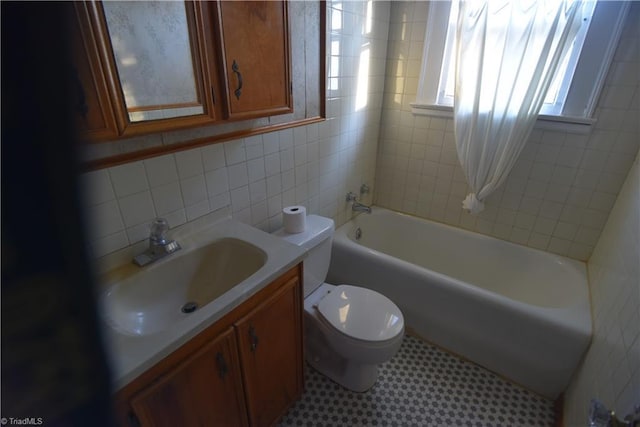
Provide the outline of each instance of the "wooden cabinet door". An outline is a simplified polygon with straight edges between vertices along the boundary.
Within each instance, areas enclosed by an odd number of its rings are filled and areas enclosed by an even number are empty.
[[[290,57],[287,2],[281,1],[219,1],[218,6],[218,18],[219,36],[223,61],[223,79],[225,86],[228,119],[244,119],[292,112],[292,103],[290,69]]]
[[[213,341],[206,345],[165,375],[132,398],[131,405],[134,414],[141,426],[165,426],[169,427],[182,426],[247,426],[246,411],[243,397],[241,372],[238,363],[233,327],[229,329]]]
[[[254,426],[268,426],[276,422],[293,402],[301,396],[303,385],[301,295],[299,278],[295,277],[290,279],[274,294],[235,324],[245,383],[245,391],[250,423]]]
[[[66,9],[68,16],[67,21],[69,25],[69,39],[71,44],[72,60],[68,67],[68,72],[71,103],[75,114],[75,125],[80,137],[89,141],[96,141],[112,139],[118,136],[117,124],[108,90],[108,85],[98,53],[98,40],[91,24],[86,4],[82,2],[60,3]]]

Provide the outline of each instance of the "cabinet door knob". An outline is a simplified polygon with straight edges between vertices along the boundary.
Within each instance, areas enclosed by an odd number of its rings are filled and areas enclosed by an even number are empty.
[[[224,358],[223,354],[219,351],[216,355],[216,360],[218,365],[219,375],[221,379],[225,379],[224,378],[228,372],[228,367]]]
[[[259,340],[256,334],[254,326],[250,326],[249,331],[248,331],[251,342],[251,351],[255,353],[258,343]]]
[[[242,76],[239,70],[239,66],[234,58],[232,66],[232,70],[237,76],[238,82],[238,86],[234,92],[235,96],[239,101],[242,92],[241,92],[243,85],[243,81]]]

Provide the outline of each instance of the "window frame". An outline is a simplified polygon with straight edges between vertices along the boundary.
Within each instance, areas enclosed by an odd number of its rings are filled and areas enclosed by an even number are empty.
[[[596,121],[593,115],[617,46],[629,8],[628,2],[618,1],[614,2],[598,1],[577,64],[561,114],[556,115],[540,114],[536,124],[537,128],[587,133]],[[453,118],[453,107],[437,103],[441,80],[441,72],[448,31],[449,14],[451,6],[451,1],[431,1],[429,5],[423,54],[416,97],[416,101],[411,104],[413,114],[449,118]]]

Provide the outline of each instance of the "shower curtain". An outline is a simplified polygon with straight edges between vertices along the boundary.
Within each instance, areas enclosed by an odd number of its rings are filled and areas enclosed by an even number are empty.
[[[475,214],[485,209],[483,200],[504,182],[528,139],[556,70],[570,47],[581,24],[580,1],[539,0],[517,1],[491,0],[461,1],[457,25],[454,115],[455,138],[458,157],[472,191],[463,202],[463,208]]]

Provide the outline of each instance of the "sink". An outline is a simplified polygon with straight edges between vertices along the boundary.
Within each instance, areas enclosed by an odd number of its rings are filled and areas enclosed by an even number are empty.
[[[189,316],[244,281],[259,270],[267,261],[267,254],[261,249],[248,242],[235,238],[225,237],[211,242],[201,247],[191,250],[185,250],[157,263],[141,269],[130,264],[110,274],[113,283],[100,298],[100,304],[103,317],[110,326],[122,333],[130,335],[150,335],[164,330]]]

